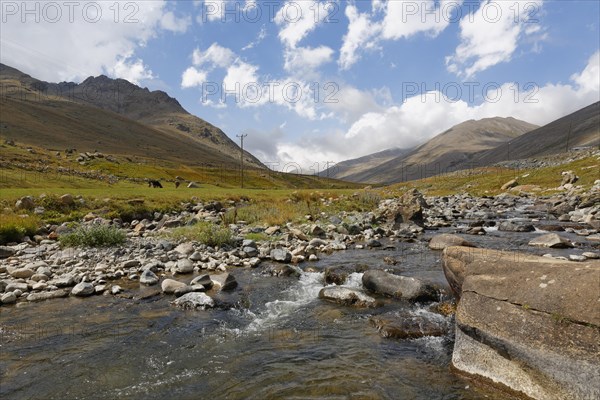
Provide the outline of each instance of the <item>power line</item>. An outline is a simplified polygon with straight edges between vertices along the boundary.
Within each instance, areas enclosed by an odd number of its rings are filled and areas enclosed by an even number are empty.
[[[243,148],[244,138],[248,136],[248,134],[243,134],[239,135],[235,135],[239,138],[240,138],[241,144],[240,148],[241,148],[240,162],[241,168],[241,187],[243,190],[244,186],[244,164],[243,160],[244,156],[244,152]]]

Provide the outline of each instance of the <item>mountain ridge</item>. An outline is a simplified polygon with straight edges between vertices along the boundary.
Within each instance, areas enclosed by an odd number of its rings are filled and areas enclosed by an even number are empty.
[[[124,118],[148,128],[149,139],[140,127],[132,124],[131,129],[126,129],[132,137],[124,137],[123,148],[127,144],[133,149],[143,146],[144,141],[150,140],[149,151],[141,151],[142,155],[158,158],[165,157],[175,161],[174,153],[181,151],[181,162],[202,163],[233,166],[239,164],[240,147],[219,128],[187,112],[177,100],[163,91],[151,91],[123,79],[113,79],[103,75],[87,78],[79,84],[72,82],[51,83],[39,80],[5,64],[0,64],[0,81],[4,106],[10,109],[12,113],[3,113],[0,133],[6,135],[17,134],[20,140],[38,145],[44,144],[35,136],[35,132],[52,142],[64,142],[59,133],[60,125],[51,123],[54,118],[65,122],[65,116],[71,114],[86,115],[94,119],[94,112],[89,107],[118,115],[119,117],[103,113],[103,121],[113,121],[114,125],[128,127]],[[31,107],[47,114],[54,134],[44,131],[44,124],[35,123],[38,115],[25,108]],[[244,161],[249,167],[266,168],[259,160],[248,152],[244,150]],[[28,115],[36,130],[30,133],[22,126],[28,122],[23,115]],[[85,139],[86,146],[94,141],[89,137],[94,132],[87,132]],[[108,128],[97,132],[99,141],[106,135]],[[70,137],[75,144],[83,138],[73,133]],[[115,151],[118,144],[113,140],[107,151]],[[70,132],[76,132],[75,123],[67,123]],[[95,148],[103,149],[103,143],[96,143]],[[93,131],[94,127],[79,119]],[[20,126],[13,121],[20,117]],[[46,113],[55,110],[54,117]],[[60,109],[67,115],[61,115]],[[161,133],[166,137],[160,138]]]

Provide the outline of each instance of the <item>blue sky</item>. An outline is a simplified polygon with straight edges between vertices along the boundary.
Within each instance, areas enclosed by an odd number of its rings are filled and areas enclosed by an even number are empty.
[[[393,147],[411,147],[464,120],[496,116],[512,116],[541,125],[599,100],[600,60],[600,1],[475,1],[471,0],[367,1],[300,1],[209,0],[203,1],[79,2],[69,10],[61,1],[50,7],[41,2],[28,2],[24,8],[21,2],[2,1],[0,61],[48,81],[79,80],[99,74],[125,78],[153,90],[162,89],[178,99],[188,111],[222,128],[231,138],[242,132],[249,134],[245,145],[264,162],[297,162],[305,169],[317,162],[338,161]],[[224,85],[234,90],[236,82],[240,85],[238,102],[231,94],[222,103],[220,93]],[[303,94],[293,101],[298,87]],[[205,95],[218,88],[219,94]]]

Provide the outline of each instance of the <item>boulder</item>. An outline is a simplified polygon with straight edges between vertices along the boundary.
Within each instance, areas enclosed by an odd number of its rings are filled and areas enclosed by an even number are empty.
[[[186,284],[172,279],[165,279],[161,284],[161,288],[163,293],[169,294],[173,294],[177,289],[187,286]]]
[[[27,279],[34,275],[34,271],[28,268],[23,267],[25,268],[21,268],[13,269],[11,272],[9,269],[9,274],[14,278],[20,278]]]
[[[534,246],[544,247],[551,248],[574,248],[573,244],[567,239],[562,237],[557,234],[553,233],[549,233],[535,238],[529,242],[529,245]]]
[[[74,204],[74,199],[72,195],[70,194],[65,194],[60,197],[60,202],[64,205],[70,206],[70,205]]]
[[[55,286],[60,288],[73,286],[75,283],[75,279],[73,275],[69,274],[65,274],[61,276],[50,281],[51,284]]]
[[[362,281],[363,286],[370,291],[399,299],[414,301],[432,301],[437,299],[438,295],[436,289],[432,286],[416,278],[394,275],[381,270],[369,270],[363,274]]]
[[[202,286],[205,290],[209,290],[213,287],[214,283],[213,282],[208,274],[204,274],[197,277],[193,279],[190,283],[191,286]]]
[[[359,272],[363,272],[369,268],[364,265],[340,265],[338,266],[329,266],[324,269],[324,279],[326,284],[333,284],[340,285],[344,284],[347,280],[348,276],[352,273]]]
[[[193,243],[188,242],[180,244],[174,250],[183,255],[189,255],[193,253],[194,252],[194,248],[192,244]]]
[[[32,197],[28,196],[19,199],[15,204],[15,208],[18,210],[32,210],[35,206],[35,204]]]
[[[447,247],[454,246],[459,246],[476,247],[475,245],[469,242],[461,237],[457,235],[449,234],[441,234],[433,237],[429,243],[429,247],[434,250],[442,250]]]
[[[382,337],[402,339],[413,339],[428,336],[442,336],[449,332],[449,324],[444,317],[438,314],[430,313],[417,313],[406,311],[401,312],[392,312],[381,315],[374,316],[370,318],[371,324],[378,330]]]
[[[535,231],[535,229],[533,225],[529,224],[522,224],[511,221],[505,221],[501,223],[500,223],[498,227],[499,232],[500,231],[513,232],[530,232]]]
[[[421,226],[424,226],[423,209],[427,208],[427,204],[422,195],[417,189],[412,189],[403,194],[399,200],[399,202],[386,211],[387,219],[394,229],[397,229],[402,224],[411,222]]]
[[[0,259],[4,259],[13,256],[16,252],[16,250],[10,247],[6,246],[0,246]]]
[[[569,184],[573,184],[578,181],[579,177],[572,171],[565,171],[560,174],[562,174],[562,178],[561,185],[562,186]]]
[[[213,285],[218,287],[222,291],[227,291],[232,290],[236,288],[238,284],[234,276],[228,273],[221,274],[215,275],[210,275],[210,278],[213,283]]]
[[[51,299],[64,297],[68,296],[69,292],[63,289],[58,289],[58,290],[42,292],[32,293],[27,296],[27,301],[32,302],[42,301]]]
[[[277,265],[271,265],[265,269],[265,273],[273,276],[282,277],[287,277],[292,276],[299,277],[301,274],[301,270],[297,267],[292,266],[288,264],[281,264]]]
[[[314,237],[324,237],[327,235],[326,234],[325,230],[318,225],[314,224],[310,227],[310,235]]]
[[[16,303],[17,299],[17,296],[13,293],[15,292],[9,292],[1,295],[0,300],[0,304],[11,304]]]
[[[183,295],[172,302],[171,304],[184,309],[193,310],[199,308],[205,309],[214,307],[215,303],[213,299],[204,293],[200,292],[190,292]]]
[[[185,274],[192,273],[194,269],[194,265],[192,261],[190,259],[184,258],[186,259],[182,259],[178,260],[176,265],[173,270],[176,273],[181,274]]]
[[[290,262],[292,258],[292,254],[288,251],[285,249],[278,248],[276,249],[271,250],[270,255],[271,259],[275,261],[284,263],[288,263]]]
[[[190,182],[187,186],[187,188],[200,188],[200,185],[195,182]]]
[[[86,297],[91,295],[94,294],[95,290],[94,286],[91,283],[87,282],[81,282],[74,286],[71,292],[71,295],[79,297]]]
[[[498,384],[535,399],[591,399],[600,397],[600,382],[597,378],[600,362],[598,347],[600,340],[600,314],[598,310],[598,283],[600,279],[600,261],[590,261],[577,263],[526,254],[459,247],[449,247],[444,252],[444,273],[451,271],[456,278],[455,285],[461,290],[456,317],[456,337],[452,360],[453,367],[464,373]],[[460,264],[460,273],[455,269]]]
[[[501,186],[501,190],[503,190],[504,191],[517,186],[518,184],[517,180],[516,179],[512,179]]]
[[[149,269],[145,269],[140,276],[140,283],[147,285],[154,285],[158,283],[159,279],[157,275],[152,271]]]
[[[347,306],[352,306],[361,308],[374,307],[378,305],[375,299],[356,289],[339,286],[333,286],[329,287],[326,287],[320,290],[319,294],[319,298],[323,299]]]

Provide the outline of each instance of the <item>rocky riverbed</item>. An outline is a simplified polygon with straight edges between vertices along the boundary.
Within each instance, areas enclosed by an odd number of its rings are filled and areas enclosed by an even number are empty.
[[[126,245],[107,249],[61,248],[55,239],[70,226],[47,226],[41,234],[24,242],[0,247],[0,291],[3,358],[1,395],[16,398],[32,398],[33,393],[47,393],[49,398],[87,397],[93,392],[97,398],[160,398],[173,390],[190,399],[195,391],[215,395],[214,386],[202,391],[189,379],[203,370],[184,351],[219,362],[223,372],[241,383],[215,397],[254,398],[300,393],[317,398],[349,394],[349,388],[370,398],[394,398],[394,392],[413,398],[477,398],[482,395],[501,398],[503,392],[488,391],[447,372],[454,341],[453,298],[461,296],[466,268],[442,271],[442,250],[456,248],[509,250],[512,254],[526,253],[569,264],[567,268],[593,268],[589,279],[600,279],[595,270],[600,246],[600,184],[588,192],[577,192],[573,186],[551,197],[509,194],[480,198],[463,195],[428,198],[413,190],[400,198],[383,200],[375,211],[321,215],[303,224],[280,226],[249,226],[243,223],[229,226],[237,238],[234,245],[216,248],[195,242],[178,242],[163,236],[172,228],[200,221],[218,222],[226,208],[235,204],[190,204],[186,211],[175,215],[155,214],[154,218],[128,223],[87,215],[84,223],[114,225],[127,231]],[[19,337],[19,326],[48,323],[52,327],[74,324],[73,333],[85,328],[86,315],[100,331],[89,332],[91,351],[106,370],[101,375],[86,372],[79,380],[83,386],[62,391],[43,380],[26,390],[26,376],[49,371],[51,362],[36,363],[32,349],[44,344],[58,347],[54,356],[83,366],[66,355],[74,350],[65,342],[64,332],[46,331],[36,339]],[[156,368],[165,374],[153,395],[151,380],[133,375],[118,377],[127,364],[113,349],[135,357],[122,343],[110,348],[111,326],[124,325],[121,337],[153,343],[174,343],[173,354],[163,348]],[[487,376],[483,367],[475,368],[463,352],[471,324],[461,320],[460,342],[461,356],[452,362],[456,368],[473,376],[484,378],[535,398],[552,398],[552,393],[520,390],[523,379],[497,380],[502,371]],[[378,383],[377,375],[392,365],[377,358],[397,357],[409,364],[393,366],[402,370],[380,378],[380,386],[359,389],[342,375],[355,376],[343,358],[337,362],[335,353],[322,354],[331,344],[353,361],[358,356],[375,363],[370,371],[364,360],[359,364],[365,386]],[[228,365],[225,359],[236,356],[219,345],[241,352],[244,368],[257,361],[264,374],[259,377]],[[331,377],[331,383],[320,382],[307,365],[292,357],[315,358],[320,373]],[[413,368],[425,368],[440,381],[427,388],[428,379],[407,378]],[[211,335],[200,335],[210,346],[185,339],[186,329],[197,337],[199,330],[210,328]],[[269,332],[267,341],[248,336],[248,332]],[[219,367],[201,373],[218,382]],[[267,240],[256,241],[243,238],[251,233],[262,233]],[[594,354],[584,357],[590,368],[600,365]],[[78,346],[86,345],[84,334],[71,336]],[[171,361],[180,366],[174,375],[167,372]],[[294,376],[281,387],[282,371]],[[392,355],[397,352],[419,352],[425,356]],[[111,357],[116,357],[120,370],[110,369]],[[584,382],[577,399],[598,389],[585,390]],[[280,365],[277,374],[265,367],[270,363]],[[219,341],[224,334],[243,342]],[[459,303],[459,317],[465,318],[465,306]],[[273,347],[274,341],[283,347],[280,355]],[[154,351],[142,350],[143,357],[153,356]],[[591,336],[599,326],[591,320]],[[185,389],[175,390],[178,381]],[[114,307],[115,321],[109,319]],[[321,342],[314,344],[315,332]],[[36,310],[50,318],[47,322]],[[368,347],[370,356],[362,353]]]

